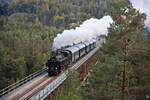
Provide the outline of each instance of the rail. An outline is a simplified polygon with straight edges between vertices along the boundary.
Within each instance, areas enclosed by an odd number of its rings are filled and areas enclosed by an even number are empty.
[[[68,73],[68,69],[66,72],[62,73],[62,75],[61,75],[51,82],[41,88],[42,89],[38,91],[34,94],[31,94],[31,92],[27,93],[27,94],[20,98],[20,100],[24,100],[22,99],[27,98],[31,95],[33,96],[28,99],[33,100],[42,100],[44,99],[53,91],[67,78],[69,74]],[[29,81],[30,83],[30,80],[33,81],[31,80],[37,77],[45,75],[46,74],[43,74],[47,72],[45,70],[47,69],[43,69],[30,75],[21,80],[20,80],[13,84],[5,88],[0,91],[0,98],[1,97],[4,95],[10,92],[10,94],[12,97],[10,97],[9,99],[7,95],[6,96],[7,100],[8,100],[13,97],[13,95],[14,94],[11,94],[13,91],[14,90],[18,88],[19,86],[23,85]],[[101,48],[101,45],[100,45],[95,48],[95,49],[88,53],[85,57],[81,58],[81,60],[80,60],[73,66],[69,69],[70,71],[70,69],[77,70],[80,66],[81,65],[87,60],[100,48]],[[5,97],[1,99],[1,98],[0,99],[0,100],[4,100],[5,98]]]
[[[45,67],[44,69],[38,71],[32,74],[31,74],[28,76],[16,82],[11,85],[10,85],[7,87],[1,90],[0,91],[0,97],[1,97],[6,94],[17,88],[22,85],[26,83],[36,77],[40,75],[44,72],[46,71]]]
[[[63,83],[63,81],[67,79],[68,75],[68,70],[59,77],[51,83],[48,85],[38,93],[29,99],[32,100],[43,100],[53,91],[62,83]],[[88,54],[90,55],[87,55],[87,56],[83,58],[71,68],[69,69],[72,70],[76,70],[85,62],[94,54],[95,54],[95,53],[101,46],[100,44],[100,46],[96,48],[92,51]]]

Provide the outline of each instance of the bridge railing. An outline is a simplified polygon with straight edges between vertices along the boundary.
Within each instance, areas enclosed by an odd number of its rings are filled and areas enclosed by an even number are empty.
[[[31,74],[28,76],[16,82],[11,85],[10,85],[7,87],[1,90],[0,91],[0,97],[8,93],[22,85],[26,83],[34,78],[38,76],[44,72],[46,71],[45,67],[44,69],[38,71],[32,74]]]
[[[69,74],[68,70],[67,71],[60,76],[55,80],[40,91],[35,95],[33,97],[32,96],[30,100],[43,100],[53,91],[61,84],[66,80]],[[94,54],[95,54],[95,53],[101,46],[100,44],[100,46],[96,48],[92,51],[88,54],[90,55],[87,55],[87,56],[83,58],[77,63],[72,67],[69,69],[70,70],[76,70],[86,61]]]

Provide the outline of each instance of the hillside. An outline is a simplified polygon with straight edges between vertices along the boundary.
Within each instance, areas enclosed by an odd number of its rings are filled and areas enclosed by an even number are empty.
[[[32,73],[44,68],[45,62],[51,54],[51,50],[53,39],[58,35],[56,34],[61,33],[66,29],[73,29],[78,26],[84,21],[90,18],[101,18],[106,15],[109,15],[113,18],[114,22],[109,29],[109,33],[106,44],[104,44],[103,48],[94,56],[95,60],[99,62],[98,65],[94,66],[95,68],[93,72],[86,82],[84,87],[80,88],[73,83],[77,81],[75,77],[71,79],[72,83],[70,85],[75,86],[72,88],[66,88],[68,89],[67,93],[62,91],[58,97],[64,96],[70,100],[76,100],[76,96],[80,100],[118,100],[122,100],[122,91],[126,93],[127,100],[146,100],[150,93],[150,71],[149,66],[150,58],[149,54],[150,50],[150,34],[149,30],[144,27],[144,21],[146,18],[145,14],[139,12],[133,8],[128,0],[61,0],[14,0],[11,2],[11,0],[0,0],[0,67],[0,89],[1,89]],[[122,80],[124,63],[126,67],[126,90],[122,90]],[[5,3],[1,1],[10,2],[10,3]],[[127,41],[129,44],[127,42],[127,48],[125,45]]]
[[[106,15],[112,15],[115,1],[111,0],[101,0],[103,1],[95,0],[88,0],[86,2],[79,0],[73,0],[75,1],[69,0],[12,0],[14,1],[8,4],[6,3],[0,3],[0,49],[0,76],[0,89],[1,89],[26,76],[40,69],[42,69],[45,64],[46,59],[49,57],[51,51],[50,50],[52,42],[54,38],[57,34],[61,32],[65,29],[69,29],[74,28],[87,19],[92,17],[96,18],[100,18]]]
[[[150,54],[149,56],[150,48],[150,38],[149,36],[150,32],[144,27],[145,25],[144,20],[145,22],[146,16],[144,13],[141,13],[133,8],[132,6],[128,6],[121,2],[115,7],[115,11],[112,17],[114,21],[114,22],[108,30],[109,30],[108,35],[106,39],[106,43],[102,45],[104,46],[94,55],[94,61],[98,63],[96,64],[89,64],[92,70],[90,75],[86,81],[85,84],[84,83],[80,89],[79,86],[79,81],[78,74],[74,73],[68,80],[65,84],[67,84],[62,90],[62,91],[57,94],[57,100],[149,100],[150,96],[150,60]],[[117,14],[117,19],[116,17]]]

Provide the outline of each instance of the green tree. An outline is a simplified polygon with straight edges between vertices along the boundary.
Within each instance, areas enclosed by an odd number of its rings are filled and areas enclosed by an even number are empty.
[[[1,64],[0,62],[1,76],[0,80],[5,83],[1,83],[1,87],[0,88],[3,88],[10,84],[12,84],[12,83],[17,81],[19,79],[23,78],[26,72],[26,65],[24,61],[24,58],[22,57],[16,58],[12,55],[15,55],[12,53],[14,53],[11,49],[7,48],[3,48],[5,49],[1,49],[0,52],[1,57],[0,60]]]
[[[132,70],[135,68],[133,62],[134,61],[130,59],[131,55],[134,59],[135,55],[134,57],[131,52],[131,51],[136,50],[134,46],[135,46],[137,39],[137,35],[144,27],[145,14],[142,14],[137,11],[129,5],[130,6],[125,6],[124,3],[121,3],[116,5],[115,11],[113,15],[114,22],[109,29],[109,34],[107,38],[106,43],[103,47],[101,53],[99,53],[100,64],[98,65],[89,79],[87,87],[86,86],[84,90],[83,88],[83,95],[86,100],[90,100],[93,99],[95,100],[106,99],[110,100],[115,99],[123,99],[122,92],[122,78],[124,69],[123,66],[127,68],[125,70],[126,76],[125,80],[127,80],[125,83],[126,87],[125,90],[126,95],[126,99],[131,99],[131,98],[136,100],[136,99],[141,96],[137,96],[137,94],[132,91],[134,89],[138,91],[140,91],[136,88],[137,84],[133,84],[137,82],[136,75],[132,73],[136,70]],[[134,96],[134,97],[131,96],[135,95]],[[143,97],[142,94],[141,97]]]
[[[62,25],[64,25],[64,16],[55,16],[53,19],[53,25],[57,27],[58,28]]]
[[[57,97],[56,95],[56,100],[81,100],[80,87],[79,88],[80,84],[79,78],[78,73],[78,72],[72,70],[72,72],[70,69],[69,74],[69,75],[67,79],[66,81],[65,79],[64,87],[60,90],[62,91],[58,92]]]

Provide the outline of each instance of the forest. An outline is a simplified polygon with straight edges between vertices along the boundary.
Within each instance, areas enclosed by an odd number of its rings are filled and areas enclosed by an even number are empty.
[[[58,100],[63,100],[62,93],[66,100],[112,100],[121,98],[122,74],[123,67],[125,63],[126,69],[126,89],[125,87],[126,96],[125,96],[127,100],[146,100],[150,95],[150,63],[150,54],[149,56],[150,48],[150,33],[147,28],[144,27],[144,22],[146,15],[138,12],[133,8],[128,0],[13,0],[10,2],[0,2],[0,90],[7,86],[28,75],[44,68],[46,59],[51,55],[51,49],[52,43],[54,38],[65,29],[71,29],[79,26],[82,22],[91,17],[96,18],[101,18],[106,15],[110,15],[115,22],[109,29],[109,33],[106,44],[104,44],[102,49],[94,55],[94,59],[99,61],[98,65],[96,65],[94,71],[88,79],[85,86],[81,88],[77,88],[79,85],[79,81],[77,77],[79,73],[72,74],[68,80],[70,87],[64,88],[58,96]],[[128,39],[126,48],[124,47],[126,39],[127,41]],[[124,12],[128,8],[130,12]],[[125,18],[121,16],[126,16]],[[70,83],[69,79],[72,81]]]
[[[130,4],[126,5],[125,3],[121,2],[120,3],[116,3],[114,6],[114,11],[112,15],[114,22],[109,29],[109,34],[106,39],[106,42],[100,50],[94,55],[93,59],[95,59],[95,61],[99,61],[97,65],[88,65],[93,67],[93,71],[91,74],[88,78],[83,86],[79,87],[82,84],[78,84],[80,83],[79,73],[75,72],[71,74],[67,81],[65,81],[65,84],[61,92],[58,92],[57,96],[57,100],[149,100],[150,96],[150,54],[149,56],[150,48],[150,31],[145,27],[144,22],[147,16],[143,13],[141,13],[132,7]],[[125,71],[125,80],[123,79],[124,75],[124,69]],[[125,86],[123,88],[123,82]]]
[[[92,17],[96,18],[100,18],[106,15],[112,15],[113,9],[113,4],[114,4],[113,0],[86,0],[86,2],[82,0],[13,0],[9,3],[0,2],[0,77],[0,89],[1,89],[32,73],[41,69],[44,68],[45,63],[46,59],[50,56],[52,43],[54,38],[55,37],[65,29],[70,29],[74,28],[87,19]]]

